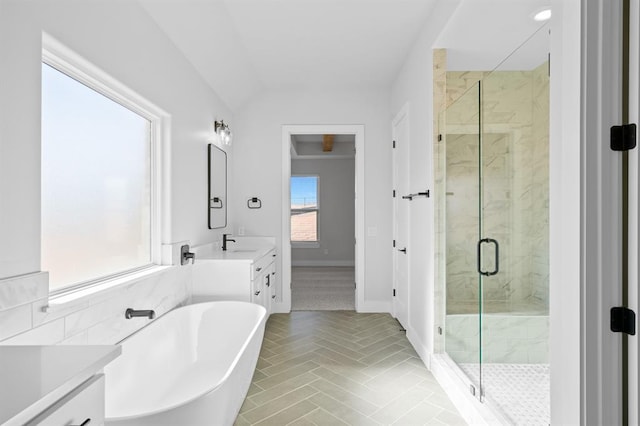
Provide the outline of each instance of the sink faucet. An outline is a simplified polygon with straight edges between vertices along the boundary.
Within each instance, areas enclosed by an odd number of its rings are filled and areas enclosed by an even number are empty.
[[[135,310],[131,308],[128,308],[125,312],[125,317],[126,319],[130,319],[134,317],[146,317],[150,319],[154,319],[155,318],[155,314],[154,310]]]
[[[225,251],[227,250],[227,243],[230,242],[236,242],[236,240],[228,238],[226,238],[232,234],[223,234],[223,237],[222,250]]]

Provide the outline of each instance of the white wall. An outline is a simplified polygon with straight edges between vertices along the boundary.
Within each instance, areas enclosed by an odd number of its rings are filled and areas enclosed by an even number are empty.
[[[366,194],[365,225],[371,232],[365,242],[365,281],[364,298],[366,303],[389,307],[391,291],[391,259],[390,255],[391,235],[391,164],[390,160],[391,146],[389,96],[386,90],[365,91],[337,91],[264,93],[235,114],[238,125],[235,129],[233,172],[234,186],[231,191],[235,200],[233,223],[236,230],[240,226],[244,227],[247,235],[276,236],[279,251],[282,247],[281,235],[282,231],[282,125],[309,124],[361,124],[365,126],[365,176]],[[252,196],[259,196],[263,202],[262,210],[248,210],[245,201]]]
[[[396,115],[407,102],[409,107],[410,192],[418,192],[427,189],[433,190],[432,124],[433,120],[433,52],[434,42],[459,3],[459,0],[448,2],[439,2],[431,13],[432,19],[426,22],[422,31],[400,71],[392,87],[391,98],[391,112]],[[408,251],[410,268],[409,273],[409,323],[407,327],[407,336],[425,362],[429,364],[429,356],[433,351],[434,329],[434,212],[433,199],[416,198],[410,205],[410,226],[411,237]]]
[[[40,271],[40,126],[42,35],[44,31],[171,115],[171,149],[166,176],[170,177],[170,198],[167,205],[164,242],[188,240],[194,245],[219,239],[220,232],[207,230],[206,204],[207,184],[207,137],[212,131],[212,122],[215,117],[231,121],[231,113],[182,55],[136,2],[67,0],[56,1],[36,0],[32,1],[2,0],[0,7],[0,142],[0,279]],[[28,314],[16,317],[27,305],[14,306],[23,302],[35,310],[39,307],[30,303],[44,304],[43,293],[39,290],[30,295],[25,293],[23,299],[0,304],[0,328],[12,321],[20,321],[20,326],[13,329],[23,331],[37,325]],[[165,285],[153,299],[155,304],[178,303],[172,297],[183,290]],[[119,304],[103,305],[97,316],[102,320],[121,313]],[[145,296],[136,307],[144,307]],[[0,288],[0,296],[9,293]]]
[[[355,202],[354,198],[355,176],[355,159],[294,159],[291,163],[291,175],[306,174],[319,175],[319,197],[318,238],[320,246],[316,247],[292,248],[292,266],[353,266],[355,257],[354,237],[355,233]]]

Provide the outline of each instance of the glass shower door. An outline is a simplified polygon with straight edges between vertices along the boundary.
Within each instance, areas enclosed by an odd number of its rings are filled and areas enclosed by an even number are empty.
[[[481,277],[481,384],[486,400],[497,407],[512,424],[549,424],[548,326],[549,232],[549,65],[547,60],[548,32],[544,26],[498,67],[482,79],[481,87],[480,202],[480,239],[478,245],[478,264]]]
[[[481,206],[480,193],[481,165],[480,158],[480,83],[471,76],[465,86],[460,88],[461,95],[445,110],[444,124],[439,128],[443,129],[440,150],[444,152],[444,162],[439,166],[444,168],[444,180],[441,184],[444,188],[444,223],[445,235],[444,250],[446,286],[445,339],[445,351],[471,382],[471,392],[481,399],[481,384],[482,337],[481,332],[482,280],[477,271],[477,256],[475,243],[480,237],[480,218]]]

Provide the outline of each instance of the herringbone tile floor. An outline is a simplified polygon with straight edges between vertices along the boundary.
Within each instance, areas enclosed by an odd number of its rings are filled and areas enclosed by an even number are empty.
[[[250,425],[461,425],[466,424],[432,375],[424,366],[394,319],[389,314],[360,314],[350,311],[302,311],[289,314],[273,314],[268,321],[261,353],[248,395],[235,424],[239,426]]]

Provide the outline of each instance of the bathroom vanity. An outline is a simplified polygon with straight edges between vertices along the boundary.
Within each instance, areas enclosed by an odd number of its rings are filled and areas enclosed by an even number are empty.
[[[262,305],[271,313],[271,306],[278,296],[278,288],[276,276],[276,264],[277,254],[273,239],[265,237],[233,237],[236,241],[231,243],[226,251],[218,250],[212,245],[205,245],[193,248],[196,258],[193,268],[193,294],[192,298],[194,302],[217,300],[229,300],[246,301]]]
[[[103,367],[121,354],[121,346],[60,346],[0,346],[0,425],[45,425],[49,426],[78,425],[90,426],[103,424],[105,411],[104,387],[104,375],[100,373]]]

